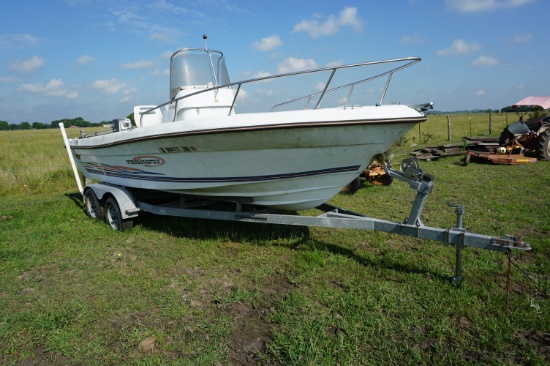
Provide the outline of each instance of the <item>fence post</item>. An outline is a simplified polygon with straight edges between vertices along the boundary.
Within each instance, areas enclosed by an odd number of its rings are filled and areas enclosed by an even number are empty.
[[[449,114],[447,117],[447,123],[448,137],[448,141],[452,140],[451,139],[451,122]]]
[[[493,134],[492,133],[492,113],[489,113],[489,135]]]

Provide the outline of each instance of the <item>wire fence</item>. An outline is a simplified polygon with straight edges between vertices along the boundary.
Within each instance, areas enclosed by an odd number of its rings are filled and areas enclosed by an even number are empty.
[[[517,113],[474,113],[468,114],[445,114],[429,115],[427,122],[419,124],[414,128],[405,136],[406,142],[411,142],[419,144],[450,142],[460,142],[466,137],[487,137],[498,138],[504,129],[509,125],[519,119]]]

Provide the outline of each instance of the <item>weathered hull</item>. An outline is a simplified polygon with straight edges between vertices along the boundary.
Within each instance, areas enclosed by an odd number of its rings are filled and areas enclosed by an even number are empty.
[[[426,118],[409,107],[399,109],[402,114],[392,118],[382,118],[364,113],[337,113],[338,120],[325,111],[324,116],[317,111],[287,112],[279,115],[279,122],[267,121],[258,124],[250,115],[243,120],[235,116],[224,117],[225,121],[201,121],[200,128],[185,122],[179,122],[122,132],[71,141],[71,148],[78,166],[86,177],[100,181],[123,186],[228,199],[240,198],[258,205],[294,210],[308,209],[326,202],[363,171],[374,155],[385,152],[415,124]],[[292,116],[294,121],[281,121]]]

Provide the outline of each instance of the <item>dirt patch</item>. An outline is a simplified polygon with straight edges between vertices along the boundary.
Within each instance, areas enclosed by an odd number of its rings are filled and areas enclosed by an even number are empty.
[[[540,331],[532,330],[527,332],[521,332],[516,335],[519,340],[523,344],[528,345],[538,350],[538,354],[545,360],[550,360],[550,333],[544,333]]]
[[[259,364],[258,354],[264,347],[272,332],[272,325],[264,320],[261,314],[254,309],[250,303],[234,303],[226,310],[233,316],[233,322],[232,331],[229,337],[229,360],[232,365],[240,365],[245,366]]]
[[[277,307],[277,302],[284,298],[288,293],[289,289],[293,287],[288,280],[283,274],[276,273],[269,278],[268,284],[262,288],[259,298],[258,303],[253,304],[248,302],[242,303],[234,303],[229,306],[225,307],[224,312],[230,316],[233,320],[232,325],[232,330],[229,336],[229,360],[231,365],[244,366],[258,365],[261,361],[264,365],[270,366],[264,359],[260,360],[260,354],[266,352],[266,345],[276,329],[278,325],[271,323],[268,319],[272,308]]]

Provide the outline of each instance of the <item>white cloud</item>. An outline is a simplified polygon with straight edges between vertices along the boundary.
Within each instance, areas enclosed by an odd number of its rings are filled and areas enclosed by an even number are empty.
[[[243,102],[249,99],[249,95],[245,89],[243,88],[242,87],[239,91],[239,94],[237,96],[237,100]]]
[[[362,22],[357,15],[357,8],[353,7],[345,7],[340,13],[339,15],[329,15],[327,19],[323,21],[321,15],[315,14],[311,20],[303,20],[294,26],[293,32],[305,32],[314,38],[321,36],[329,35],[337,33],[341,27],[352,27],[358,32],[360,32],[362,27]]]
[[[18,80],[14,77],[0,77],[0,84],[7,83],[11,83],[16,81]]]
[[[148,68],[154,65],[154,62],[152,61],[141,60],[133,63],[131,63],[124,64],[121,66],[125,69],[141,69]]]
[[[534,3],[536,0],[446,0],[447,5],[452,9],[460,12],[467,13],[474,13],[486,11],[493,11],[503,9],[519,7],[530,3]]]
[[[345,26],[350,26],[354,28],[358,32],[360,32],[362,28],[362,22],[357,16],[357,8],[355,7],[345,7],[341,12],[339,16],[339,24]]]
[[[271,97],[271,96],[275,95],[275,91],[272,89],[258,89],[256,92],[261,95]]]
[[[57,97],[65,97],[71,99],[78,97],[78,92],[74,91],[69,91],[67,87],[64,82],[60,79],[52,79],[45,85],[41,83],[29,84],[25,84],[21,85],[18,89],[19,92],[25,92]]]
[[[112,94],[118,93],[121,90],[127,86],[123,83],[119,81],[114,78],[103,80],[99,80],[95,81],[92,85],[93,88],[98,89],[105,93]]]
[[[156,42],[154,41],[165,42],[170,41],[172,35],[167,33],[152,33],[148,36],[148,40],[151,41]]]
[[[34,46],[38,43],[38,39],[34,36],[26,34],[14,34],[13,37],[14,42],[15,42],[22,45],[29,46]]]
[[[167,2],[166,0],[157,0],[148,5],[148,7],[155,10],[159,10],[166,11],[172,13],[181,13],[185,14],[189,11],[185,8],[176,6]]]
[[[342,59],[338,59],[338,60],[329,61],[326,65],[326,67],[330,67],[339,66],[344,64],[344,61]]]
[[[123,96],[120,100],[120,102],[124,103],[129,101],[133,99],[133,95],[138,92],[138,89],[134,88],[129,88],[131,89],[124,89],[122,93],[123,95]]]
[[[420,35],[422,34],[416,33],[415,34],[407,35],[403,36],[401,39],[401,43],[418,44],[427,42],[427,37]]]
[[[7,35],[0,35],[0,47],[30,47],[38,45],[38,38],[34,36],[27,34],[9,34]]]
[[[87,65],[92,63],[95,62],[95,58],[92,56],[88,55],[84,55],[80,57],[79,57],[77,61],[77,65]]]
[[[317,83],[315,87],[316,90],[320,91],[324,90],[325,86],[326,86],[326,82],[321,82],[321,81]]]
[[[128,102],[133,99],[133,96],[131,95],[124,95],[120,100],[121,103],[125,103]]]
[[[499,60],[498,60],[495,58],[488,56],[481,56],[472,62],[472,65],[477,66],[493,66],[499,64]]]
[[[254,49],[262,51],[270,51],[281,46],[282,42],[280,38],[277,34],[267,37],[263,38],[259,41],[254,42],[252,45]]]
[[[35,55],[30,59],[22,61],[18,61],[8,66],[11,70],[23,73],[29,73],[35,71],[40,68],[45,64],[45,60]]]
[[[174,51],[173,51],[168,50],[161,54],[162,59],[163,58],[171,58],[172,54],[173,56]]]
[[[157,69],[153,70],[153,72],[151,74],[154,76],[169,76],[170,74],[170,70],[171,69],[167,68],[163,70]]]
[[[267,71],[259,71],[253,75],[252,78],[256,78],[267,77],[273,75],[269,72]]]
[[[476,93],[477,96],[485,96],[487,94],[486,90],[478,90]]]
[[[533,37],[533,36],[532,32],[531,34],[521,35],[523,34],[516,34],[511,38],[511,42],[513,43],[520,44],[525,44],[530,43]]]
[[[482,46],[478,42],[468,43],[461,39],[454,41],[450,48],[445,49],[437,51],[437,54],[444,56],[454,55],[471,54],[479,50]]]
[[[315,61],[311,59],[305,59],[289,57],[281,62],[278,66],[277,73],[288,73],[292,72],[318,68],[318,67]]]

